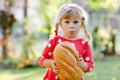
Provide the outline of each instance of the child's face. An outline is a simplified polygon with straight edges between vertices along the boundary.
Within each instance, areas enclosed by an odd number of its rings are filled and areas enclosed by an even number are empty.
[[[79,19],[75,19],[72,18],[68,19],[62,19],[60,24],[63,31],[65,37],[72,38],[77,38],[78,33],[81,27],[81,20]]]

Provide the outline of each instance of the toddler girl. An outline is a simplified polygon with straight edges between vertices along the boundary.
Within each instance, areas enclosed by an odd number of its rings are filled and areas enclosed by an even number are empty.
[[[54,59],[54,55],[53,53],[54,49],[58,43],[59,44],[61,42],[67,41],[74,44],[79,53],[79,54],[81,57],[79,58],[78,65],[82,70],[84,72],[88,72],[92,71],[94,67],[93,64],[95,63],[93,63],[91,47],[90,47],[89,43],[91,40],[91,38],[86,29],[87,19],[87,14],[83,8],[76,4],[71,3],[69,4],[63,4],[58,11],[57,16],[56,14],[55,24],[56,28],[55,33],[56,35],[49,40],[45,48],[42,53],[42,56],[40,57],[38,62],[40,66],[45,67],[43,68],[48,68],[48,69],[43,79],[44,80],[59,80],[57,74],[59,71],[58,67],[55,64]],[[83,38],[79,37],[78,32],[79,34],[80,29],[83,29],[85,33],[85,38]],[[63,33],[64,34],[60,35],[59,36],[58,31],[60,27]],[[83,80],[82,78],[81,80]]]

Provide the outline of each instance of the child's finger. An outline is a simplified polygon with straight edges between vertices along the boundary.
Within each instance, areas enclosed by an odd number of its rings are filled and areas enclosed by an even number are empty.
[[[84,59],[81,57],[79,57],[79,61],[82,61]]]
[[[57,67],[54,67],[53,70],[55,73],[58,73],[59,71]]]

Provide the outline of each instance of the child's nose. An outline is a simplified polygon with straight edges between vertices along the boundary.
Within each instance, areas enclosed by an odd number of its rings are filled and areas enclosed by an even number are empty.
[[[70,28],[74,28],[74,23],[70,23]]]

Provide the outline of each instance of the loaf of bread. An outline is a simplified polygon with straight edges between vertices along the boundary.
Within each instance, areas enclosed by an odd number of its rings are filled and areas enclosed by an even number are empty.
[[[59,80],[81,80],[82,76],[82,70],[81,69],[77,64],[79,58],[77,50],[73,44],[69,42],[62,42],[58,44],[55,48],[54,53],[53,51],[54,55],[54,60],[56,64],[56,66],[57,66],[59,70],[58,75]]]

